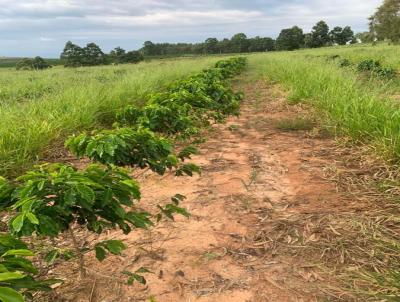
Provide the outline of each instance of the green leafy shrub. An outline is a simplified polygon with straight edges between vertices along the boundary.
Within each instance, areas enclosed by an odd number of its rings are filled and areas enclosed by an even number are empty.
[[[60,280],[53,279],[43,280],[36,280],[35,277],[38,273],[37,269],[27,257],[34,256],[33,252],[29,250],[26,244],[8,234],[0,234],[0,265],[1,269],[0,276],[0,300],[4,302],[23,302],[25,297],[32,298],[32,292],[41,291],[50,291],[51,289],[50,285],[60,282]]]
[[[75,238],[72,225],[76,224],[100,235],[104,229],[117,228],[127,234],[136,228],[146,229],[154,225],[152,218],[159,222],[160,215],[169,218],[175,214],[188,215],[185,209],[178,207],[179,199],[173,197],[172,203],[164,206],[157,205],[157,213],[152,214],[139,209],[136,204],[140,198],[140,192],[138,184],[127,173],[123,168],[105,167],[93,164],[80,171],[69,165],[59,164],[48,164],[40,166],[20,177],[12,184],[13,190],[10,196],[13,202],[11,209],[13,213],[10,223],[10,231],[17,236],[29,236],[35,233],[40,236],[55,237],[66,231],[70,233],[79,262],[81,276],[85,276],[85,270],[82,252]],[[95,249],[98,260],[102,261],[108,253],[119,255],[126,246],[119,240],[108,240],[96,244]],[[58,257],[54,254],[45,258],[51,258]]]
[[[378,61],[371,59],[362,61],[358,64],[357,69],[359,71],[373,71],[381,69],[381,63]]]
[[[101,131],[92,135],[82,134],[78,136],[72,136],[66,142],[66,146],[72,153],[78,157],[86,156],[94,161],[109,165],[126,166],[137,167],[142,169],[148,167],[153,171],[162,175],[168,170],[176,169],[177,174],[185,173],[188,169],[188,165],[182,165],[182,161],[189,159],[192,154],[197,153],[196,148],[186,148],[176,155],[171,141],[156,134],[145,128],[134,129],[128,128],[118,128],[120,129],[107,130]],[[194,171],[188,174],[200,171],[193,166]]]
[[[369,59],[360,62],[357,67],[357,70],[361,72],[369,72],[383,78],[394,78],[396,75],[396,71],[394,68],[390,67],[383,67],[380,62],[380,61]]]
[[[390,79],[396,77],[397,73],[395,69],[391,67],[383,67],[378,70],[375,70],[375,73],[380,77],[386,78]]]
[[[125,207],[131,207],[141,198],[138,184],[122,168],[104,168],[98,165],[91,165],[81,172],[69,165],[57,164],[49,164],[40,166],[17,179],[14,186],[12,209],[16,212],[15,216],[11,221],[11,231],[20,236],[28,236],[34,233],[41,235],[54,237],[70,228],[71,224],[76,222],[94,232],[101,233],[104,227],[118,227],[126,233],[130,232],[133,227],[143,227],[151,224],[148,218],[149,214],[135,211],[126,211]],[[140,223],[136,221],[141,216]]]
[[[221,122],[227,115],[238,115],[239,111],[240,101],[244,95],[238,93],[234,93],[226,79],[238,74],[244,67],[246,63],[246,58],[232,58],[232,59],[220,61],[216,64],[216,68],[211,68],[190,77],[176,82],[169,86],[166,92],[151,94],[149,97],[148,105],[143,108],[137,108],[132,106],[128,106],[116,114],[117,125],[137,127],[146,127],[153,131],[178,136],[185,138],[198,134],[201,128],[208,126],[210,121]]]
[[[237,58],[233,58],[226,60],[222,60],[216,63],[215,67],[221,69],[223,74],[225,78],[229,78],[240,73],[246,65],[247,59],[243,57],[239,57]]]

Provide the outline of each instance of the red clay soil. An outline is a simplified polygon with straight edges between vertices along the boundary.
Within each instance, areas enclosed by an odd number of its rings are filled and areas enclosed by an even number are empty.
[[[322,217],[336,213],[340,210],[355,211],[366,204],[360,203],[354,205],[349,198],[339,192],[336,182],[326,179],[326,170],[334,160],[324,152],[335,148],[335,141],[315,135],[315,131],[286,131],[277,129],[275,121],[307,115],[307,111],[300,107],[287,105],[284,94],[275,86],[260,82],[254,85],[241,84],[246,96],[239,118],[231,117],[226,124],[218,125],[210,132],[208,140],[200,146],[200,154],[194,157],[193,161],[202,167],[202,175],[193,177],[160,177],[150,173],[141,176],[142,204],[151,205],[166,201],[178,192],[188,197],[183,204],[192,215],[190,219],[178,217],[175,222],[164,221],[151,231],[138,231],[126,236],[114,230],[99,239],[121,239],[128,247],[121,257],[111,256],[102,263],[97,262],[92,252],[85,255],[90,277],[77,282],[77,269],[73,261],[56,265],[50,273],[67,281],[57,288],[50,301],[85,301],[110,302],[147,301],[170,302],[205,302],[322,301],[329,296],[323,284],[333,286],[336,280],[328,274],[321,274],[316,267],[320,255],[302,255],[297,245],[317,242],[321,235],[306,215]],[[141,267],[147,267],[153,274],[145,274],[147,285],[136,284],[129,286],[124,284],[122,271],[134,271]],[[92,243],[97,239],[80,231],[77,235],[82,243]],[[303,218],[301,228],[297,227],[299,214]]]

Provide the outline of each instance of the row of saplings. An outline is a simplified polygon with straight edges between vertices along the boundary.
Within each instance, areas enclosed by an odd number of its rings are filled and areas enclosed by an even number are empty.
[[[73,232],[79,226],[100,235],[105,229],[121,229],[126,235],[136,228],[147,229],[164,218],[173,219],[174,214],[190,215],[180,204],[185,197],[178,194],[172,197],[170,203],[156,206],[154,212],[142,210],[138,205],[141,195],[138,184],[130,175],[126,167],[150,170],[161,175],[167,172],[174,173],[178,176],[200,173],[199,167],[186,161],[197,151],[193,144],[201,139],[201,133],[213,123],[222,121],[229,115],[238,115],[242,95],[231,90],[229,79],[240,73],[246,64],[246,58],[233,58],[218,62],[214,68],[210,68],[172,84],[163,92],[151,94],[144,107],[129,106],[117,113],[113,129],[80,134],[69,138],[64,145],[77,157],[89,157],[94,163],[81,170],[67,164],[44,164],[11,181],[0,177],[0,204],[3,211],[7,210],[9,231],[0,235],[0,302],[18,302],[30,297],[37,291],[51,290],[51,285],[61,280],[35,280],[38,271],[29,259],[33,254],[26,244],[17,238],[35,236],[35,238],[53,238],[67,233],[74,244],[75,255],[79,263],[80,273],[83,277],[88,272],[84,264],[82,251]],[[126,247],[120,240],[107,240],[99,242],[93,247],[97,259],[103,261],[109,253],[119,255]],[[128,285],[136,281],[144,283],[145,279],[142,274],[148,272],[144,267],[132,272],[126,272]],[[45,258],[48,262],[52,262],[58,257],[62,256],[60,249],[52,248]],[[175,148],[174,142],[178,142],[186,147]]]

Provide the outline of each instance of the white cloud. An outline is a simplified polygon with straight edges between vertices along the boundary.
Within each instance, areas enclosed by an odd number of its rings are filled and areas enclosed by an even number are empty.
[[[71,40],[80,43],[94,41],[106,50],[119,45],[128,49],[140,47],[144,40],[180,42],[191,42],[200,41],[212,36],[219,38],[229,37],[238,32],[244,32],[250,36],[259,35],[276,37],[281,29],[297,25],[309,31],[316,22],[322,19],[332,26],[351,25],[355,31],[366,30],[368,17],[383,0],[338,0],[329,2],[325,0],[172,0],[115,0],[111,1],[97,0],[0,0],[0,55],[45,55],[58,56],[66,40]]]
[[[55,39],[46,37],[40,37],[39,40],[43,42],[50,42],[55,41]]]
[[[220,24],[228,23],[245,22],[253,20],[262,16],[262,12],[252,11],[226,10],[220,10],[216,11],[161,11],[147,14],[140,16],[89,16],[88,19],[99,23],[103,22],[113,26],[125,27],[130,26],[178,26],[189,25],[194,26]]]

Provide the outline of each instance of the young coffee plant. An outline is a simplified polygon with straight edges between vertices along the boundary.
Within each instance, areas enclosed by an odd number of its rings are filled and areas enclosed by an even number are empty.
[[[117,122],[114,124],[117,126],[127,126],[137,128],[146,128],[152,131],[165,134],[165,135],[186,138],[198,133],[200,124],[197,120],[199,120],[192,113],[193,109],[188,103],[183,106],[176,103],[162,104],[148,101],[148,105],[140,109],[133,106],[129,106],[121,110],[116,117]]]
[[[229,86],[227,79],[239,73],[244,67],[246,63],[246,58],[232,58],[234,59],[224,60],[217,63],[215,68],[211,68],[197,74],[171,84],[165,92],[152,94],[149,96],[148,105],[141,109],[131,106],[129,106],[119,112],[116,117],[117,125],[136,127],[146,127],[153,131],[184,138],[188,138],[199,133],[201,129],[209,126],[211,121],[220,122],[228,115],[237,115],[239,112],[239,107],[242,94],[234,93]]]
[[[80,260],[80,266],[81,274],[84,275],[83,259],[72,230],[73,224],[78,224],[93,232],[101,234],[104,229],[113,228],[119,228],[126,234],[137,228],[146,229],[154,224],[151,219],[154,215],[137,208],[136,204],[140,198],[139,185],[121,168],[109,167],[105,168],[98,165],[91,165],[81,172],[69,165],[56,164],[38,166],[40,167],[18,178],[13,185],[14,189],[10,197],[13,202],[11,208],[15,213],[10,222],[10,229],[16,236],[29,236],[35,233],[42,236],[57,237],[61,232],[69,231]],[[124,247],[120,241],[109,241],[99,245],[99,249],[115,254],[120,254]],[[103,259],[103,255],[97,251],[96,255]],[[181,209],[176,209],[176,213],[180,214]]]
[[[67,140],[65,145],[72,153],[78,157],[88,156],[93,161],[108,165],[125,166],[137,167],[143,169],[147,167],[158,174],[162,175],[168,170],[174,169],[177,175],[187,174],[191,175],[200,169],[196,166],[182,163],[198,151],[191,146],[183,149],[180,153],[175,154],[172,142],[169,140],[160,136],[145,128],[134,129],[128,128],[118,128],[120,129],[107,130],[101,131],[92,135],[82,134],[78,136],[72,136]]]
[[[38,291],[51,291],[51,284],[62,282],[56,279],[40,280],[35,279],[35,275],[39,274],[37,269],[27,257],[33,256],[34,252],[30,251],[25,243],[8,234],[0,234],[0,301],[5,302],[25,302],[25,297],[32,298],[32,293]]]

